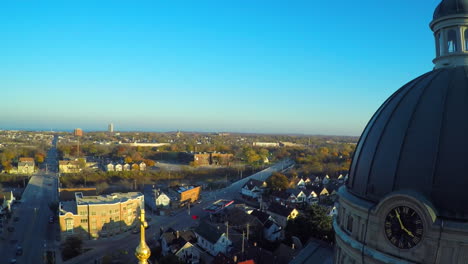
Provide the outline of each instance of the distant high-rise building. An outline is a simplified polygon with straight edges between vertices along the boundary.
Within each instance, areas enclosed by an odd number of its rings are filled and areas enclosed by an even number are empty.
[[[113,123],[110,123],[108,126],[108,131],[109,133],[113,133],[114,131],[114,127]]]
[[[80,137],[83,136],[83,130],[79,128],[76,128],[74,131],[74,136]]]

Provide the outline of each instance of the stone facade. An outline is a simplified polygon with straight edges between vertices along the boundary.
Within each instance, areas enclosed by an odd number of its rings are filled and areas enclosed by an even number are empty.
[[[103,196],[83,196],[82,193],[75,193],[75,201],[61,202],[60,207],[59,221],[62,239],[72,235],[76,235],[86,239],[112,236],[123,232],[133,228],[138,221],[139,210],[144,207],[144,198],[142,193],[132,192],[134,193],[119,193]]]
[[[467,223],[453,221],[437,218],[435,208],[422,196],[416,193],[409,192],[400,192],[389,196],[377,204],[373,204],[354,196],[347,191],[343,186],[339,192],[340,209],[338,215],[334,220],[334,227],[336,234],[335,264],[346,263],[362,263],[371,264],[394,263],[468,263],[468,245],[468,230]],[[401,249],[391,243],[385,233],[385,220],[387,215],[392,209],[399,206],[406,206],[412,209],[421,217],[423,225],[423,233],[421,241],[411,249]]]

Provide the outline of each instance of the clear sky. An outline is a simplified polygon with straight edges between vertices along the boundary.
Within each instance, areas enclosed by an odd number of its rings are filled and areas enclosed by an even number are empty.
[[[428,25],[439,0],[350,1],[346,0],[325,1],[311,0],[268,0],[116,1],[95,0],[65,1],[0,1],[0,129],[62,129],[107,130],[107,124],[113,122],[116,130],[172,131],[177,130],[359,135],[367,122],[382,102],[405,83],[432,69],[435,51],[433,36]]]

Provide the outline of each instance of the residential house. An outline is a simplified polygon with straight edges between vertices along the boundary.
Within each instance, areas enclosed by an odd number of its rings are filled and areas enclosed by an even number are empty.
[[[63,161],[59,161],[59,172],[62,173],[78,173],[82,170],[78,161],[62,160]]]
[[[287,220],[294,219],[298,216],[299,212],[294,208],[290,208],[280,204],[276,203],[272,203],[267,209],[267,213],[271,215],[272,218],[275,219],[278,224],[283,228],[285,228],[287,224]]]
[[[207,251],[210,255],[215,256],[219,253],[227,254],[229,252],[232,245],[232,241],[228,237],[226,233],[226,229],[217,228],[205,222],[201,222],[199,226],[194,230],[197,238],[197,244],[202,248]]]
[[[138,164],[137,163],[133,163],[131,166],[131,170],[133,171],[137,171],[141,169],[140,168]]]
[[[299,206],[305,204],[307,201],[307,197],[304,192],[303,190],[297,189],[290,189],[286,192],[290,194],[288,201],[291,204],[297,205]]]
[[[263,238],[271,242],[277,241],[283,238],[283,230],[279,224],[277,224],[275,220],[268,214],[262,211],[258,210],[254,210],[249,214],[255,217],[262,223],[263,227]]]
[[[309,205],[316,204],[320,201],[319,200],[317,193],[313,190],[309,190],[308,192],[309,194],[307,196],[307,202]]]
[[[200,258],[200,252],[201,250],[194,246],[196,244],[197,240],[196,236],[194,232],[189,230],[185,231],[176,231],[172,229],[172,228],[165,232],[161,236],[161,242],[162,254],[165,256],[169,254],[179,255],[178,257],[184,260],[184,261],[188,260],[192,261],[189,263],[198,263]]]
[[[11,206],[15,200],[15,198],[12,191],[8,192],[0,193],[0,199],[4,201],[2,201],[2,206],[3,210],[8,209],[10,212],[11,210]]]
[[[106,164],[105,167],[105,171],[109,172],[114,171],[115,171],[115,165],[112,163],[108,163],[110,164]]]
[[[327,189],[328,188],[323,188],[319,195],[319,197],[320,201],[321,201],[329,196],[330,194]]]
[[[146,163],[142,162],[140,162],[139,165],[139,170],[141,171],[145,171],[147,166]]]
[[[226,219],[230,227],[234,230],[240,234],[244,233],[249,236],[249,239],[258,241],[258,240],[262,239],[263,224],[254,216],[248,213],[245,208],[235,206],[226,210]],[[231,241],[234,243],[237,241]]]
[[[330,181],[330,177],[327,175],[323,178],[322,183],[323,185],[327,185]]]
[[[249,179],[244,185],[241,190],[241,194],[246,198],[257,199],[261,196],[263,192],[263,188],[267,187],[266,186],[266,182],[257,180],[255,179]]]
[[[159,208],[164,207],[169,207],[171,202],[171,201],[170,197],[163,192],[162,192],[158,190],[154,190],[154,195],[156,206],[157,207]]]
[[[285,191],[273,191],[270,195],[270,200],[273,202],[278,203],[284,205],[285,205],[288,203],[289,203],[290,194]]]
[[[343,184],[344,182],[344,178],[342,174],[340,174],[337,179],[340,184]]]
[[[123,171],[130,171],[131,169],[131,168],[130,164],[126,163],[123,165]]]
[[[297,183],[296,186],[298,189],[304,189],[306,188],[306,184],[305,180],[301,178]]]
[[[115,163],[114,170],[117,171],[123,171],[123,167],[122,164],[117,163],[116,165]]]
[[[19,157],[18,167],[18,171],[17,169],[18,174],[33,174],[35,171],[35,162],[33,158],[29,157],[21,157],[20,159]]]

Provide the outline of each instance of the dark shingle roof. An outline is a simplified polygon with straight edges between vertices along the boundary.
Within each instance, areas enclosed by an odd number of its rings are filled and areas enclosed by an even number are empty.
[[[255,179],[251,179],[245,183],[243,187],[243,188],[247,186],[249,190],[253,189],[254,187],[258,187],[258,188],[262,187],[262,186],[264,182],[262,181],[260,181]]]
[[[216,243],[221,235],[223,234],[223,231],[207,223],[202,221],[200,224],[194,231],[196,233],[200,236],[212,243]]]
[[[278,203],[272,203],[268,208],[267,212],[268,211],[279,215],[286,217],[292,212],[293,208],[289,208]]]

